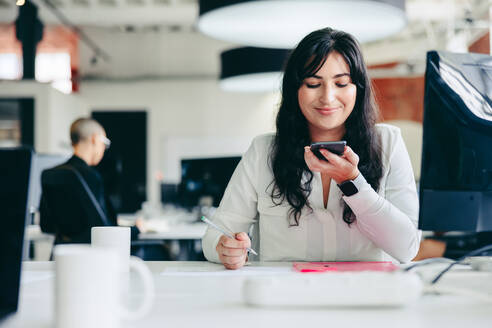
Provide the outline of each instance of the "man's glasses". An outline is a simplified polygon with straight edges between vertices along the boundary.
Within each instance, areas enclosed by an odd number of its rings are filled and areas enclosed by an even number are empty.
[[[100,139],[103,143],[104,144],[106,149],[109,149],[111,145],[111,140],[106,137],[102,135],[101,134]]]

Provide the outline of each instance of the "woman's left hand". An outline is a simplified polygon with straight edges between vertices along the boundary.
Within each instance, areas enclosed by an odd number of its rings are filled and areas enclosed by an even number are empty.
[[[311,171],[323,173],[327,175],[339,184],[342,182],[349,180],[354,180],[360,173],[357,166],[359,162],[359,157],[349,146],[345,146],[344,152],[342,156],[336,155],[325,149],[320,149],[320,153],[328,160],[326,161],[318,159],[311,150],[309,146],[306,145],[304,157],[307,165]]]

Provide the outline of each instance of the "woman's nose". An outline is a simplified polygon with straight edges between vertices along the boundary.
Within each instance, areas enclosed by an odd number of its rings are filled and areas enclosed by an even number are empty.
[[[321,102],[325,104],[329,104],[333,102],[335,100],[336,96],[336,92],[334,88],[330,86],[326,86],[322,88],[320,98]]]

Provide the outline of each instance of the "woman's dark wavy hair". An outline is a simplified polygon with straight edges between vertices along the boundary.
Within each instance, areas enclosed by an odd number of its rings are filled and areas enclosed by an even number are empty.
[[[358,166],[359,170],[374,190],[378,191],[382,174],[382,164],[380,139],[375,128],[375,124],[378,118],[378,110],[375,104],[367,71],[358,42],[350,34],[329,28],[325,28],[313,32],[306,36],[292,52],[285,66],[282,88],[282,99],[276,119],[276,133],[271,152],[270,161],[274,177],[271,193],[272,201],[277,205],[286,200],[290,205],[289,220],[291,225],[298,225],[302,210],[305,205],[312,209],[307,199],[311,192],[311,185],[313,174],[306,165],[304,158],[304,146],[309,145],[311,140],[307,121],[301,111],[298,100],[298,90],[302,85],[305,78],[313,75],[321,68],[330,53],[335,51],[342,55],[349,67],[351,79],[357,88],[356,101],[352,112],[347,119],[345,123],[346,132],[343,138],[355,153],[359,155],[360,161]],[[351,209],[345,204],[343,214],[343,220],[350,225],[356,219]],[[304,174],[308,179],[303,179]]]

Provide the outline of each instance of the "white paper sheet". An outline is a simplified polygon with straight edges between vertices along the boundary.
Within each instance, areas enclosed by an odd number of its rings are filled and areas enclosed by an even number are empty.
[[[199,266],[195,267],[182,267],[184,268],[169,267],[165,269],[161,273],[161,275],[170,276],[259,276],[270,275],[289,274],[294,272],[291,267],[282,267],[250,266],[245,266],[240,269],[236,270],[228,270],[222,267],[217,269],[212,269],[209,267],[204,267]]]

